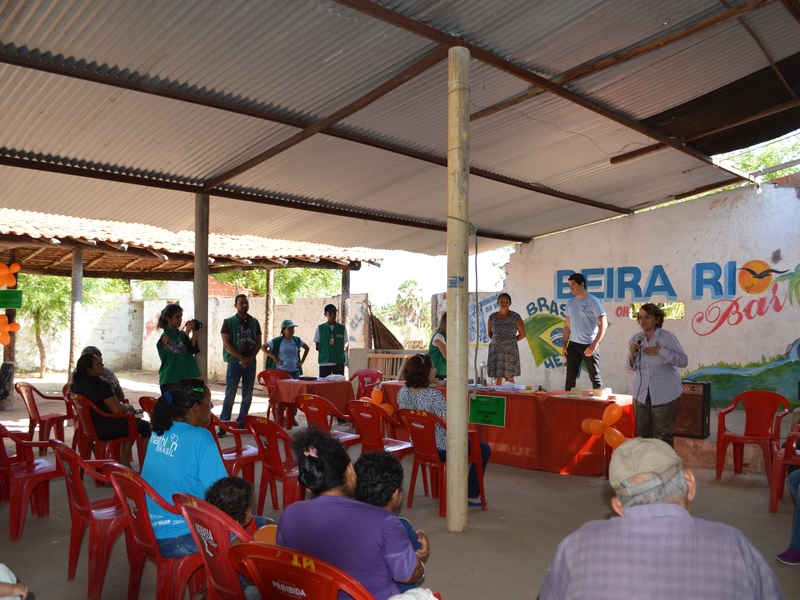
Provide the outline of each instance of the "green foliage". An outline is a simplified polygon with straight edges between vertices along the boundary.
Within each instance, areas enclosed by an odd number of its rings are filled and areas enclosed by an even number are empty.
[[[403,344],[406,349],[422,349],[427,348],[431,329],[431,314],[429,304],[423,299],[421,288],[416,280],[408,280],[399,285],[396,302],[375,308],[375,314]]]
[[[19,314],[32,319],[36,335],[53,334],[69,327],[71,312],[71,281],[70,277],[50,276],[40,276],[22,274],[18,275],[18,289],[23,290],[23,306]],[[130,287],[127,281],[112,279],[98,279],[86,278],[83,284],[83,303],[85,307],[106,308],[114,305],[116,301],[103,297],[111,294],[130,293]]]
[[[800,131],[796,131],[780,138],[748,148],[720,155],[714,158],[728,161],[737,168],[748,173],[753,173],[766,168],[789,162],[800,156]],[[797,165],[786,169],[764,174],[762,179],[766,181],[787,175],[798,170]]]
[[[341,271],[332,269],[288,268],[290,269],[275,269],[274,290],[276,302],[283,304],[291,304],[296,297],[318,298],[333,297],[341,291]],[[213,275],[218,279],[238,286],[256,291],[263,296],[266,292],[266,270],[248,270],[244,271],[220,273]]]
[[[791,304],[794,305],[794,300],[798,300],[798,305],[800,305],[800,264],[797,264],[793,272],[784,274],[775,279],[776,282],[787,281],[789,282],[788,287],[788,297]]]
[[[154,300],[160,298],[160,291],[163,286],[163,282],[154,280],[136,280],[136,287],[140,290],[142,298],[146,300]]]

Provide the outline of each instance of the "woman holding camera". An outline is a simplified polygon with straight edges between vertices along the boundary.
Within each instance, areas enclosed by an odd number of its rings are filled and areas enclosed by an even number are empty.
[[[195,358],[195,354],[199,353],[195,332],[197,328],[197,322],[193,320],[188,321],[183,330],[180,329],[183,315],[182,307],[177,304],[168,304],[162,311],[156,326],[164,332],[157,342],[157,348],[161,364],[159,371],[159,379],[162,395],[169,390],[170,385],[176,381],[189,378],[196,378],[200,376],[200,371]]]

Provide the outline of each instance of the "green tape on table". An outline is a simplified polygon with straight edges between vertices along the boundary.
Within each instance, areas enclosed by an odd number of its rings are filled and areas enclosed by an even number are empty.
[[[486,396],[478,395],[474,397],[470,396],[470,402],[469,423],[474,424],[501,427],[505,427],[506,413],[506,398],[502,396]]]

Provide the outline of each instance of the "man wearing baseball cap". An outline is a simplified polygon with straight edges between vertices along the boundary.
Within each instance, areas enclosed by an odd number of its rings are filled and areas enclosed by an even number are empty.
[[[346,328],[336,320],[338,311],[335,305],[329,304],[325,306],[324,311],[327,321],[317,327],[313,340],[318,353],[319,377],[326,377],[332,374],[344,375],[344,368],[346,360],[345,346],[346,340]]]
[[[691,517],[688,504],[695,497],[696,483],[692,470],[683,468],[681,460],[672,448],[662,440],[637,438],[626,441],[613,452],[608,478],[616,494],[610,505],[619,516],[606,520],[588,522],[561,542],[540,591],[541,600],[564,598],[611,599],[646,598],[650,600],[699,599],[780,599],[784,597],[774,573],[763,557],[739,530],[725,524]]]

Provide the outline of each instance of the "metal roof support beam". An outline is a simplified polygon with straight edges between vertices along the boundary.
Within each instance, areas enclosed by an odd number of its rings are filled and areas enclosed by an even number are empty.
[[[665,144],[700,161],[725,171],[730,171],[715,164],[710,157],[662,133],[575,92],[526,68],[514,63],[494,53],[451,34],[442,31],[367,0],[334,0],[340,4],[352,8],[377,19],[426,38],[436,43],[450,47],[462,46],[468,49],[474,58],[511,75],[544,89],[563,99],[573,103],[643,135]],[[752,0],[764,2],[769,0]]]
[[[208,107],[303,129],[313,126],[312,122],[279,114],[266,110],[240,106],[232,102],[221,101],[156,85],[79,69],[65,64],[57,64],[40,59],[16,54],[3,49],[4,45],[0,41],[0,62],[97,83]],[[107,172],[97,165],[92,169],[80,169],[60,164],[51,164],[48,169],[40,166],[47,163],[31,155],[22,164],[7,162],[16,160],[3,152],[0,156],[0,164],[113,181],[138,184],[196,193],[199,187],[173,181],[137,176],[140,181],[130,181],[131,175]],[[446,167],[446,160],[441,157],[334,127],[330,127],[320,132],[326,135]],[[572,201],[576,197],[533,183],[522,182],[483,170],[471,168],[470,173],[479,177],[484,177],[525,189],[534,189],[539,193]],[[525,242],[530,238],[514,237],[496,237],[489,232],[479,231],[480,237]],[[581,199],[582,204],[604,208],[603,204],[587,199]],[[608,210],[622,214],[630,214],[626,210],[606,204]],[[384,222],[365,213],[353,218]],[[223,196],[244,200],[252,199],[250,194],[241,197]],[[337,214],[330,209],[325,209],[326,213]],[[414,227],[411,223],[394,223]],[[288,208],[304,209],[293,205]]]
[[[446,224],[430,221],[422,221],[398,215],[346,208],[319,200],[301,200],[273,195],[266,196],[226,189],[216,188],[213,192],[214,196],[302,210],[358,219],[437,231],[446,231]],[[6,150],[0,154],[0,165],[71,175],[79,177],[89,177],[104,180],[191,193],[202,192],[199,186],[147,178],[133,175],[101,171],[97,168],[89,169],[65,164],[19,157],[11,155],[21,153]],[[524,243],[530,240],[529,237],[494,231],[479,229],[477,234],[481,237]],[[628,212],[618,208],[608,208],[617,212]]]
[[[415,63],[411,65],[398,74],[331,115],[307,127],[295,135],[220,175],[209,180],[204,186],[204,191],[208,191],[304,141],[355,113],[409,81],[444,60],[447,54],[447,49],[443,47],[437,47]]]
[[[746,14],[774,1],[775,0],[752,0],[749,2],[726,10],[685,28],[603,57],[597,58],[562,73],[552,78],[551,81],[561,84],[577,80],[615,65],[659,49],[734,18],[740,18]],[[544,93],[544,89],[535,86],[523,92],[479,111],[470,116],[472,121],[487,117],[527,101]]]

